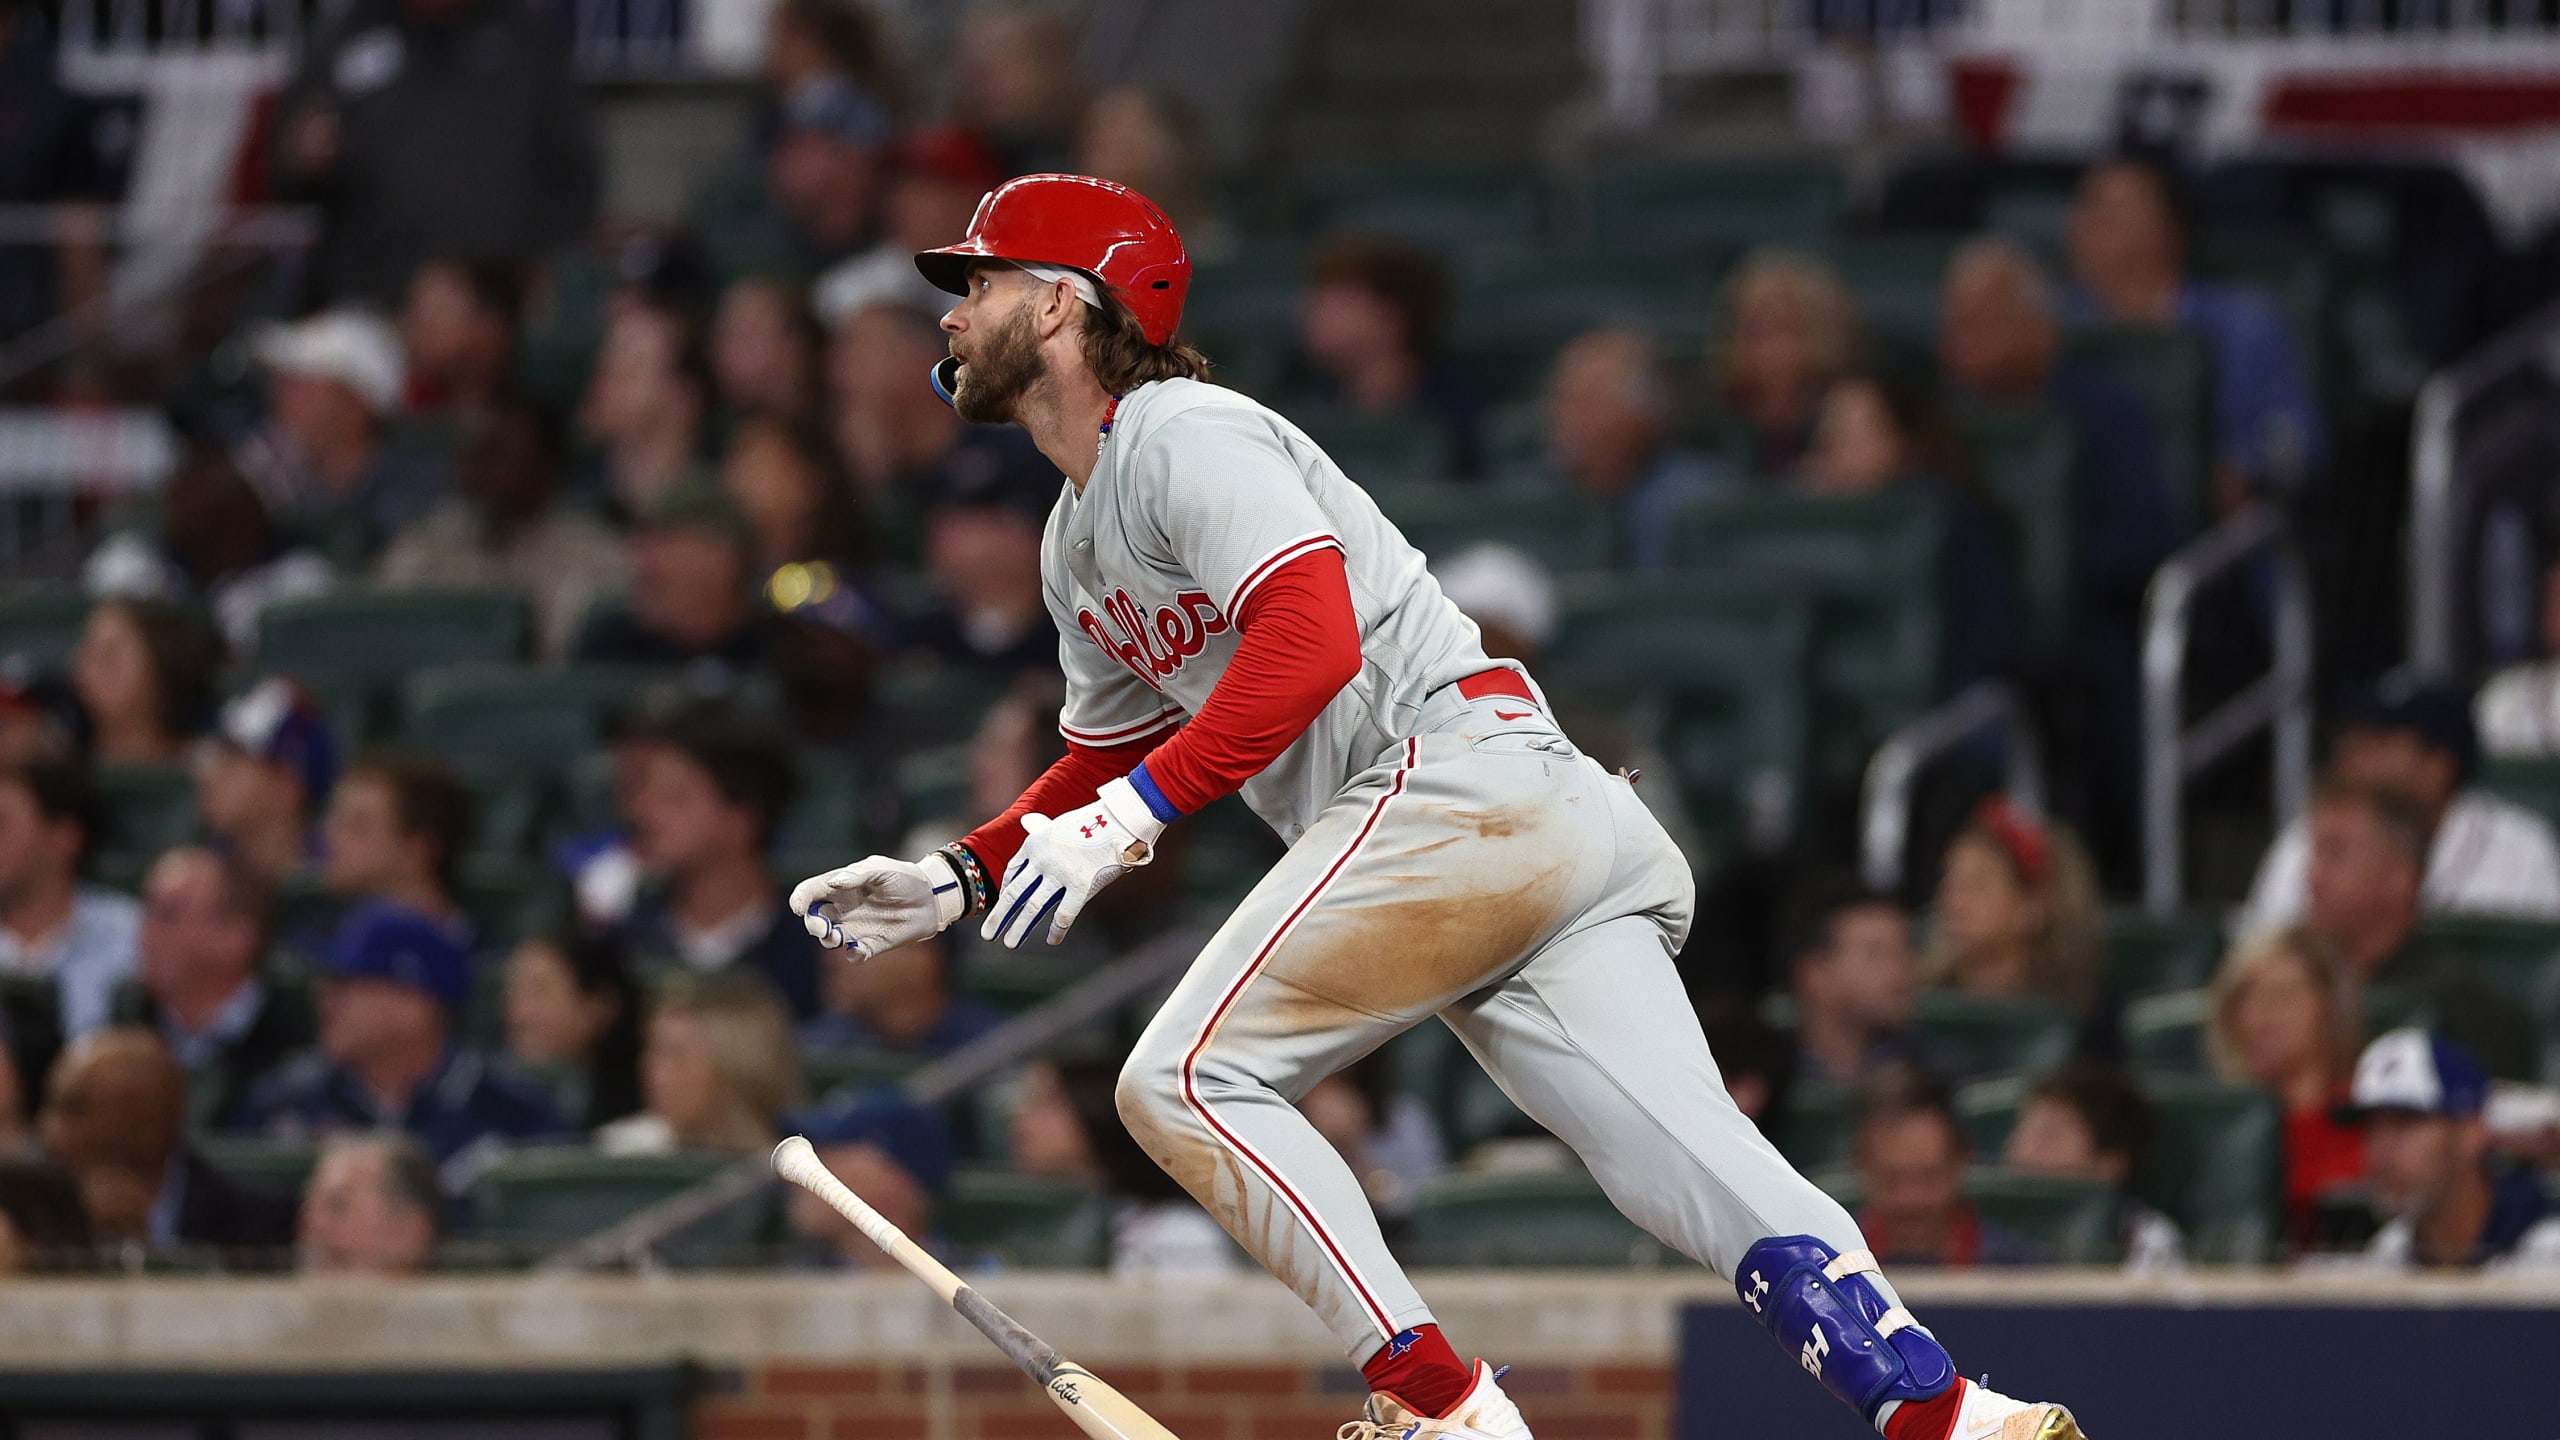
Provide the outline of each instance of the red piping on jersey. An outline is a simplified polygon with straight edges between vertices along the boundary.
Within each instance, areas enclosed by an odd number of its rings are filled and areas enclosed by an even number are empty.
[[[1104,731],[1087,731],[1070,726],[1061,721],[1058,727],[1059,734],[1071,742],[1093,747],[1106,747],[1145,737],[1179,723],[1184,718],[1181,711],[1167,711],[1150,718]]]
[[[1188,814],[1241,787],[1296,742],[1362,668],[1361,640],[1342,553],[1320,537],[1257,581],[1247,604],[1231,614],[1242,637],[1226,668],[1192,721],[1146,759],[1147,775],[1177,812]]]
[[[1181,1072],[1184,1102],[1211,1132],[1254,1167],[1317,1240],[1357,1296],[1384,1338],[1397,1333],[1385,1310],[1333,1236],[1272,1165],[1214,1117],[1197,1085],[1197,1063],[1213,1040],[1221,1023],[1302,917],[1313,907],[1374,831],[1387,805],[1404,790],[1407,777],[1418,761],[1418,739],[1407,738],[1403,761],[1352,841],[1269,936],[1214,1009],[1184,1059]]]
[[[1291,560],[1318,549],[1331,548],[1340,551],[1340,541],[1330,534],[1315,533],[1286,542],[1247,570],[1223,608],[1227,616],[1240,623],[1252,596],[1258,587]]]

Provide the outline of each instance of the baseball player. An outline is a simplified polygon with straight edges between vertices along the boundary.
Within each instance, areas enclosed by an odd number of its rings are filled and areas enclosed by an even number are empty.
[[[2061,1406],[2017,1401],[1968,1382],[1894,1294],[1846,1211],[1793,1171],[1730,1102],[1672,964],[1691,919],[1694,886],[1683,858],[1623,780],[1576,750],[1517,663],[1491,660],[1416,551],[1309,437],[1277,413],[1206,380],[1206,360],[1173,338],[1190,278],[1184,246],[1160,209],[1130,189],[1091,177],[1032,174],[989,193],[961,243],[916,257],[927,280],[961,297],[941,321],[951,348],[932,382],[968,421],[1019,423],[1067,477],[1043,540],[1043,583],[1069,688],[1060,724],[1071,749],[1005,812],[954,845],[912,862],[876,856],[802,882],[791,899],[813,935],[860,960],[978,916],[982,935],[1010,946],[1063,936],[1098,891],[1151,857],[1167,826],[1236,790],[1290,848],[1221,928],[1143,1034],[1119,1081],[1119,1112],[1150,1154],[1335,1331],[1374,1392],[1348,1436],[1525,1440],[1530,1432],[1487,1364],[1462,1362],[1389,1252],[1356,1177],[1293,1104],[1320,1079],[1422,1020],[1439,1015],[1521,1108],[1574,1147],[1627,1216],[1726,1278],[1790,1356],[1891,1440],[2080,1440]]]

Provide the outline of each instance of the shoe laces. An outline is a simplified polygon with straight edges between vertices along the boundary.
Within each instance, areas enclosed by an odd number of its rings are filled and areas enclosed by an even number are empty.
[[[1409,1440],[1421,1427],[1421,1421],[1409,1421],[1397,1426],[1381,1425],[1365,1418],[1343,1424],[1337,1431],[1337,1440]]]

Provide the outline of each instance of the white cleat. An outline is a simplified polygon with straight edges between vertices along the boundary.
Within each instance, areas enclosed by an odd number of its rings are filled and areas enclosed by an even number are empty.
[[[2070,1411],[2059,1405],[2046,1402],[2022,1402],[1959,1378],[1966,1390],[1948,1440],[2087,1440]]]
[[[1370,1396],[1364,1419],[1343,1425],[1336,1440],[1427,1440],[1437,1436],[1447,1440],[1533,1440],[1521,1414],[1498,1385],[1498,1374],[1479,1359],[1475,1365],[1475,1382],[1447,1418],[1432,1418],[1413,1414],[1395,1396],[1381,1392]]]

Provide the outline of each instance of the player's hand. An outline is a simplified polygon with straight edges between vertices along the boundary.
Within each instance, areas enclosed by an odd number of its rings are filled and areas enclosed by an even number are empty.
[[[981,930],[982,939],[999,939],[1008,948],[1017,948],[1031,932],[1045,921],[1049,945],[1062,940],[1093,896],[1130,868],[1148,863],[1164,827],[1125,778],[1105,783],[1092,805],[1054,817],[1027,815],[1021,820],[1028,838],[1007,871]]]
[[[791,911],[802,917],[808,933],[828,947],[851,949],[857,961],[937,934],[958,918],[965,907],[963,885],[946,858],[936,853],[913,863],[876,855],[802,881],[790,894]]]

